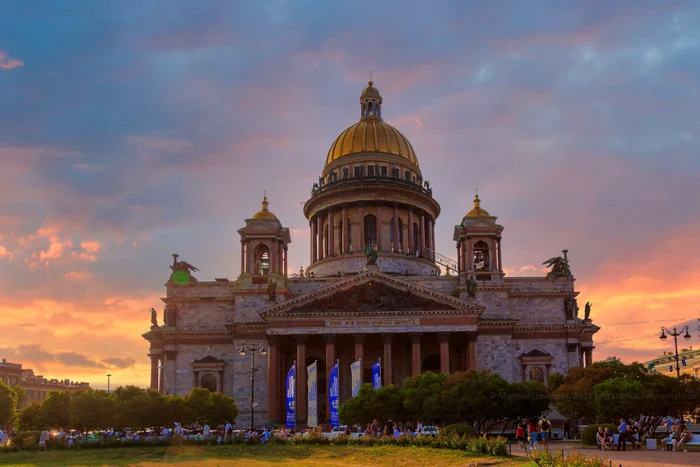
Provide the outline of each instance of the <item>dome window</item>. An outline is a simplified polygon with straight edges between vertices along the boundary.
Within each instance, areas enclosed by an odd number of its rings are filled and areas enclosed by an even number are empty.
[[[364,221],[364,234],[365,236],[364,241],[365,245],[376,247],[377,243],[376,232],[376,215],[370,214],[365,216]]]
[[[479,241],[474,244],[474,269],[478,271],[479,270],[485,271],[490,269],[489,252],[489,247],[487,243],[483,241]]]

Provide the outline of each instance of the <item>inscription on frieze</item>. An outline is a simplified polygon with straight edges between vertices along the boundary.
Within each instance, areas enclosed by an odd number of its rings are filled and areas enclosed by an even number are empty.
[[[419,325],[419,319],[339,319],[335,320],[326,320],[326,327],[350,327],[373,326],[402,326]]]

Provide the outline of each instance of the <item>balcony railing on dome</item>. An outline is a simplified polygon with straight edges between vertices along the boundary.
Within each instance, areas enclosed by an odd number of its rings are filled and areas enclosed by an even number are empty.
[[[375,176],[363,175],[337,179],[330,181],[324,181],[321,177],[318,183],[314,183],[310,195],[315,196],[334,189],[356,186],[369,185],[385,185],[398,186],[419,192],[428,196],[432,197],[432,190],[429,181],[421,181],[421,183],[415,182],[411,180],[406,180],[393,176]]]
[[[424,250],[424,254],[426,258],[449,269],[453,271],[458,271],[458,266],[457,261],[430,249],[426,247]]]

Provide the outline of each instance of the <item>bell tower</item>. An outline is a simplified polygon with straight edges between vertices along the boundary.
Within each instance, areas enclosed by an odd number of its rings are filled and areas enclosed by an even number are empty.
[[[463,218],[461,224],[455,226],[453,238],[456,241],[459,273],[473,276],[478,280],[498,280],[503,277],[501,251],[501,234],[504,227],[496,223],[497,217],[490,215],[482,206],[477,192],[474,201],[474,207]]]
[[[242,285],[251,285],[268,284],[271,280],[283,285],[287,275],[287,261],[288,245],[291,241],[289,229],[284,227],[276,216],[268,209],[269,203],[265,195],[262,204],[262,209],[250,218],[245,220],[246,226],[238,230],[241,240],[241,272],[239,279]]]

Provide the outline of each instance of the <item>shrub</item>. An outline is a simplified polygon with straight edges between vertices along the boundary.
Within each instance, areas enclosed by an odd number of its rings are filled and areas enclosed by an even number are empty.
[[[453,432],[461,436],[468,435],[466,436],[473,437],[477,436],[476,430],[470,425],[465,423],[457,423],[459,424],[454,424],[446,426],[440,431],[443,433],[451,433]]]
[[[528,456],[536,465],[542,467],[607,467],[610,461],[606,458],[600,458],[596,456],[589,457],[580,453],[571,453],[565,457],[560,450],[553,454],[549,451],[534,451]]]
[[[596,434],[599,427],[608,428],[610,432],[614,434],[618,433],[616,425],[610,424],[591,424],[586,427],[581,433],[581,439],[583,444],[593,445],[597,445]]]

